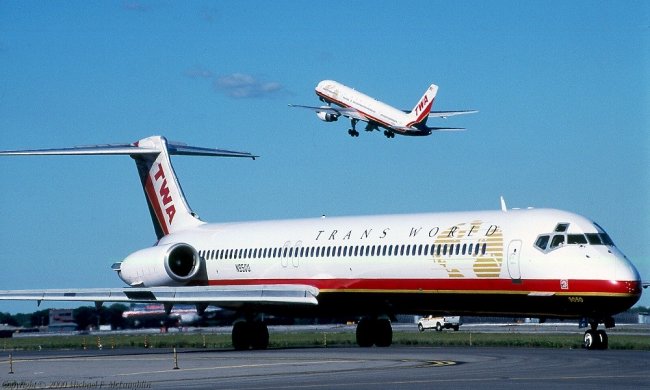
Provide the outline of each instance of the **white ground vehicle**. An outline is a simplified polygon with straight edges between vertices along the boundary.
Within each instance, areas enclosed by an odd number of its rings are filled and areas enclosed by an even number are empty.
[[[418,322],[418,328],[421,332],[427,329],[434,329],[437,331],[441,331],[446,328],[447,329],[451,328],[455,331],[459,331],[459,327],[462,323],[459,316],[453,316],[435,317],[431,315],[430,316],[422,317]]]

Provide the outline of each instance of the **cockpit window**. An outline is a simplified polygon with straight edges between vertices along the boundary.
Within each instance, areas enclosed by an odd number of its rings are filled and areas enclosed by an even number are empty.
[[[587,239],[588,239],[590,244],[595,245],[600,245],[615,246],[615,245],[607,233],[588,233],[587,235],[586,233]]]
[[[587,234],[574,233],[568,234],[569,223],[558,223],[555,228],[553,233],[540,234],[535,241],[535,247],[545,253],[548,253],[559,248],[561,248],[565,245],[577,245],[581,246],[592,245],[598,245],[615,246],[608,234],[604,232],[600,226],[596,225],[598,233],[585,233]]]
[[[590,244],[595,245],[603,245],[603,244],[598,233],[587,233],[586,235],[588,240]]]
[[[557,224],[554,231],[557,232],[562,233],[567,231],[569,224],[567,223],[561,223]]]
[[[539,236],[535,244],[537,247],[543,251],[546,250],[550,237],[551,236],[545,235],[541,235],[543,236]]]
[[[567,244],[587,244],[588,242],[586,237],[582,234],[569,234],[567,237]]]
[[[555,235],[552,240],[551,243],[550,248],[552,249],[564,244],[565,240],[565,236],[563,235]]]
[[[602,241],[605,245],[611,246],[615,246],[614,242],[613,241],[607,233],[601,233],[599,235]]]

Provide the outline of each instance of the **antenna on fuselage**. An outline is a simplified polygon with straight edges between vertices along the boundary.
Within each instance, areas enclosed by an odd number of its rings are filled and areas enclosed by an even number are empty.
[[[507,208],[505,200],[503,196],[500,196],[501,211],[506,212],[507,212]]]

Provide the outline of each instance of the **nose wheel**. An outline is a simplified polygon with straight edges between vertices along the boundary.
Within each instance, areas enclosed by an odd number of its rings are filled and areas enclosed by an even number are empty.
[[[583,348],[590,350],[604,350],[608,348],[608,337],[607,333],[603,330],[597,330],[598,323],[591,323],[591,329],[587,330],[584,334],[583,339]]]

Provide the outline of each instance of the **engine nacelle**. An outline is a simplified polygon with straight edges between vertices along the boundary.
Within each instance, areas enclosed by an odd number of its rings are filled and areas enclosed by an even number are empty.
[[[316,113],[316,114],[320,120],[327,122],[331,122],[339,120],[338,119],[339,115],[334,114],[322,111],[320,111]]]
[[[135,252],[128,256],[119,264],[118,275],[125,282],[131,286],[149,287],[164,286],[176,286],[185,285],[196,278],[201,268],[201,259],[196,249],[187,244],[181,243],[157,246]]]

